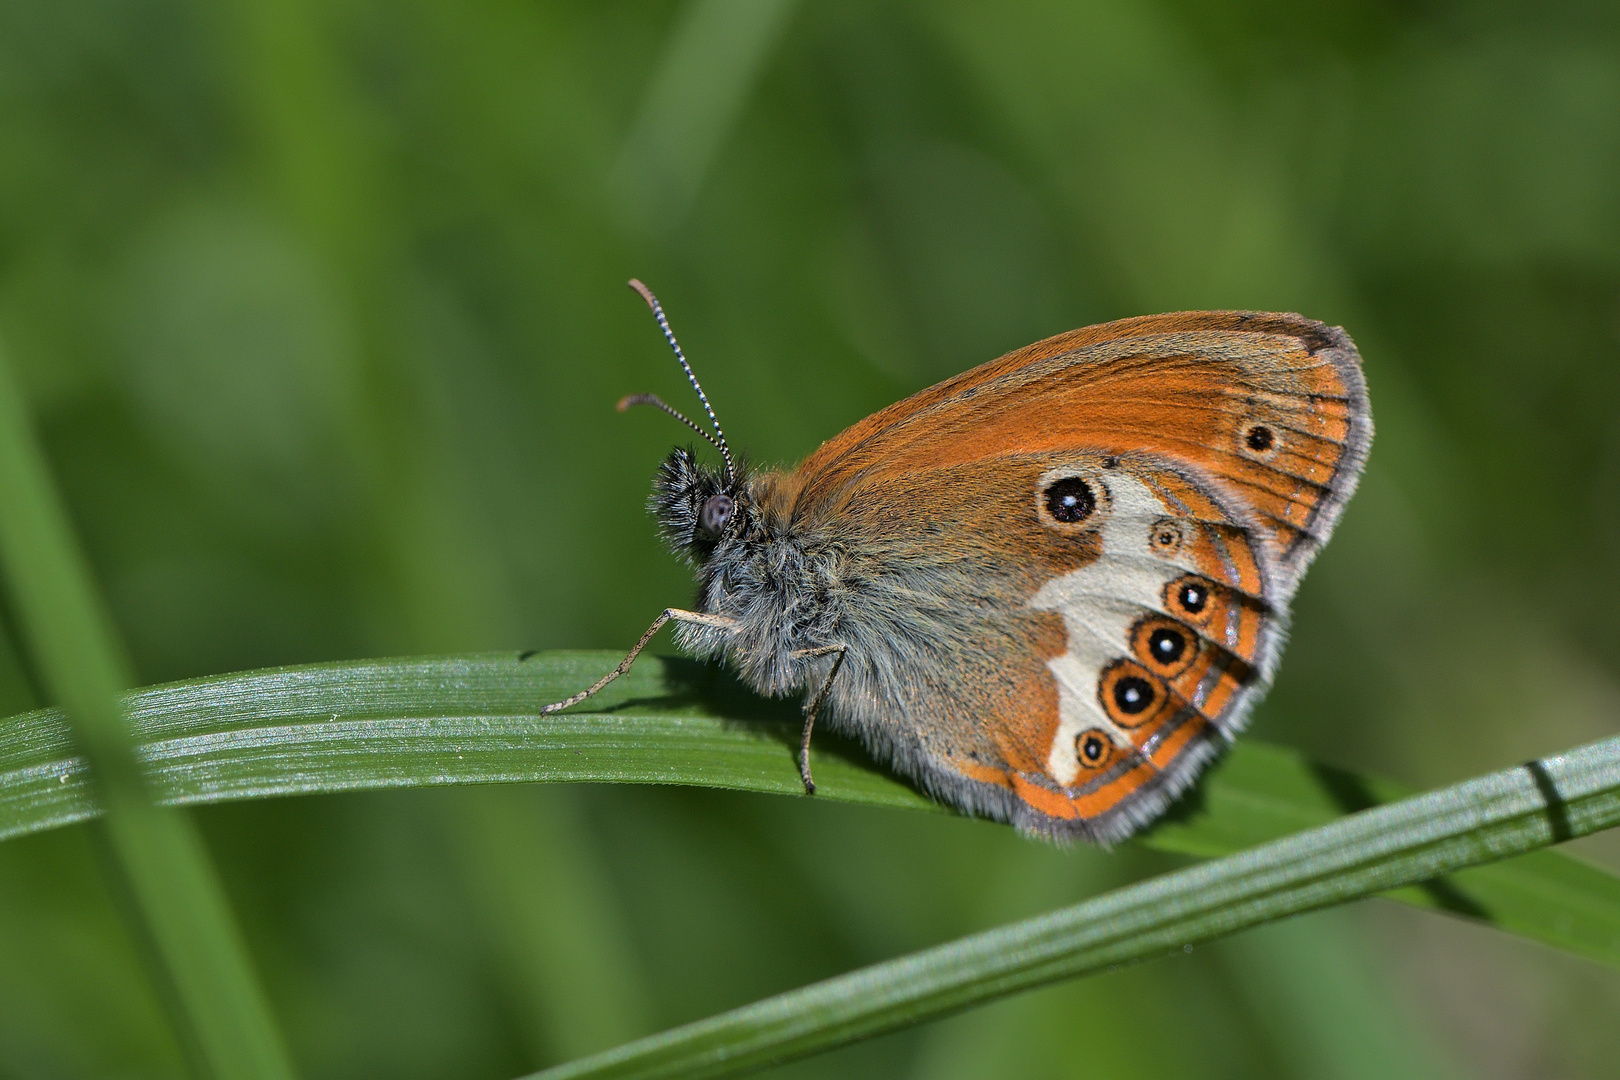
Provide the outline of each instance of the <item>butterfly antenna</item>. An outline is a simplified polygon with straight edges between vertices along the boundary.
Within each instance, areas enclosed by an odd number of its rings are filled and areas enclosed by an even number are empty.
[[[617,410],[623,412],[634,406],[643,405],[655,406],[681,422],[699,434],[724,455],[726,450],[711,433],[655,395],[651,394],[637,394],[624,397],[617,404]]]
[[[735,477],[735,465],[722,429],[705,393],[682,351],[659,302],[653,293],[637,279],[631,279],[628,284],[648,304],[677,359],[688,378],[714,428],[715,437],[711,438],[696,425],[652,395],[634,395],[638,398],[652,398],[644,403],[657,405],[691,426],[716,446],[726,463],[726,476],[728,483]],[[627,399],[619,404],[621,409],[643,402]]]

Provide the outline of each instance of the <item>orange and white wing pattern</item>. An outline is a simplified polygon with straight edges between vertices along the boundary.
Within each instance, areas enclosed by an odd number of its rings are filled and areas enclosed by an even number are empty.
[[[773,497],[791,503],[795,525],[883,553],[887,572],[915,582],[923,565],[946,594],[973,592],[957,618],[911,622],[899,601],[882,605],[893,616],[888,636],[872,630],[851,653],[855,675],[833,690],[834,717],[863,734],[938,795],[1038,833],[1118,840],[1155,818],[1240,729],[1276,665],[1297,580],[1353,491],[1372,433],[1357,353],[1342,331],[1292,315],[1206,312],[1141,318],[1079,330],[1030,346],[889,407],[830,441],[787,477]]]
[[[1240,728],[1267,683],[1280,653],[1286,611],[1276,583],[1278,552],[1262,527],[1196,471],[1143,455],[1065,466],[1043,476],[1047,498],[1063,484],[1095,491],[1095,520],[1076,523],[1095,530],[1101,545],[1097,560],[1046,581],[1027,602],[1032,609],[1062,618],[1066,649],[1044,662],[1057,689],[1056,714],[1041,773],[1019,776],[1013,786],[1019,797],[1050,817],[1079,824],[1106,838],[1131,831],[1158,815]]]

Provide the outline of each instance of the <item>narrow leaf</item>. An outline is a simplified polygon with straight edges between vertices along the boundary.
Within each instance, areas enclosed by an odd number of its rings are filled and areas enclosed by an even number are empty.
[[[163,999],[175,1003],[180,1038],[211,1074],[223,1078],[291,1078],[292,1071],[199,835],[182,814],[155,804],[120,708],[119,694],[128,681],[122,655],[53,487],[7,364],[0,356],[0,558],[20,626],[47,691],[63,704],[66,716],[55,715],[51,734],[59,757],[76,742],[85,758],[74,758],[76,800],[86,803],[85,774],[94,774],[98,799],[107,812],[104,835],[120,876],[116,893],[130,898],[135,930],[149,941],[162,963]],[[27,721],[8,725],[6,741],[9,753],[31,737]]]
[[[1050,914],[1005,926],[778,996],[537,1074],[531,1080],[696,1078],[730,1075],[812,1054],[1048,983],[1174,952],[1256,925],[1409,885],[1620,824],[1620,736],[1570,752],[1366,811],[1244,852],[1155,878]]]
[[[803,797],[793,760],[798,719],[793,705],[754,698],[714,669],[681,659],[645,657],[586,712],[538,718],[534,708],[587,684],[618,660],[610,653],[553,653],[520,660],[512,654],[356,662],[269,670],[137,690],[125,702],[155,787],[168,802],[189,803],[368,788],[472,783],[581,781],[688,784]],[[1307,762],[1288,750],[1244,739],[1142,844],[1201,857],[1226,855],[1404,794],[1392,786]],[[1480,921],[1620,967],[1620,878],[1560,853],[1546,851],[1406,889],[1391,898]],[[0,839],[84,819],[96,813],[59,714],[47,709],[12,719],[0,734]],[[813,762],[820,799],[945,812],[871,763],[851,745],[818,736]]]

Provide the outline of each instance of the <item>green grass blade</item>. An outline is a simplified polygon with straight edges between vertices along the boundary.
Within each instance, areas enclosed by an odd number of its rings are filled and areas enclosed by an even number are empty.
[[[798,730],[794,706],[751,697],[713,669],[681,659],[646,657],[596,701],[593,712],[536,718],[534,708],[587,684],[618,660],[610,653],[550,653],[519,661],[513,654],[355,662],[252,672],[143,689],[127,696],[126,707],[155,787],[167,802],[189,803],[365,788],[473,783],[585,781],[688,784],[800,796],[793,756]],[[1227,855],[1404,794],[1394,787],[1307,762],[1284,749],[1244,739],[1142,844],[1203,857]],[[1392,898],[1476,919],[1614,966],[1620,966],[1620,878],[1558,852],[1537,852],[1400,891]],[[59,714],[45,709],[8,721],[0,738],[0,839],[85,819],[96,813]],[[939,811],[939,807],[867,762],[850,745],[819,737],[813,759],[820,799]]]
[[[1314,763],[1285,748],[1244,740],[1198,790],[1139,842],[1161,850],[1206,857],[1220,856],[1414,794],[1401,785]],[[1389,899],[1478,920],[1599,962],[1620,967],[1620,876],[1557,851],[1536,851],[1498,863],[1468,869],[1386,894]]]
[[[683,7],[649,81],[645,95],[609,180],[626,220],[639,227],[663,231],[675,226],[691,205],[712,162],[742,112],[797,5],[796,0],[697,0]]]
[[[730,1075],[822,1051],[1041,985],[1181,950],[1256,925],[1416,883],[1620,824],[1620,743],[1620,736],[1549,758],[1370,810],[1244,852],[1151,879],[1044,916],[1008,925],[781,995],[539,1074],[533,1080],[693,1078]]]
[[[46,690],[62,703],[69,723],[57,720],[58,745],[67,750],[69,733],[89,764],[76,769],[81,781],[89,771],[106,814],[103,834],[121,878],[118,891],[129,899],[136,928],[160,959],[163,997],[173,1003],[182,1039],[211,1074],[223,1078],[289,1079],[293,1073],[199,837],[181,812],[155,805],[119,705],[127,668],[56,496],[7,364],[0,356],[0,559],[18,619]],[[5,737],[26,736],[26,723],[13,723]]]

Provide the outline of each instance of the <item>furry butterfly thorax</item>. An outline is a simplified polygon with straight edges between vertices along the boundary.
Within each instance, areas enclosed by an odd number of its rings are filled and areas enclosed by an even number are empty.
[[[839,546],[837,536],[793,520],[792,507],[783,498],[785,474],[754,469],[743,461],[731,474],[699,463],[693,447],[676,448],[661,464],[648,505],[668,548],[692,566],[698,579],[698,610],[735,621],[731,627],[679,622],[675,637],[682,650],[703,659],[732,659],[742,679],[758,692],[776,698],[805,688],[815,670],[831,665],[830,653],[808,658],[805,653],[830,647],[841,632],[847,632],[863,608],[861,586],[851,568],[861,560]],[[724,499],[725,520],[704,522],[704,509]]]
[[[622,672],[666,620],[683,652],[727,663],[748,686],[768,696],[805,693],[800,773],[812,792],[807,746],[817,718],[856,739],[935,798],[1048,838],[1115,842],[1152,821],[1236,735],[1268,685],[1280,655],[1293,591],[1353,492],[1373,431],[1357,353],[1344,331],[1290,314],[1197,311],[1124,320],[1052,337],[958,376],[872,415],[824,444],[791,471],[759,470],[736,460],[655,299],[638,283],[711,419],[712,433],[648,394],[620,404],[654,404],[693,428],[721,453],[723,468],[702,464],[692,448],[675,449],[660,466],[649,505],[667,544],[694,567],[699,591],[692,609],[667,608],[618,669],[548,712],[580,702]]]

